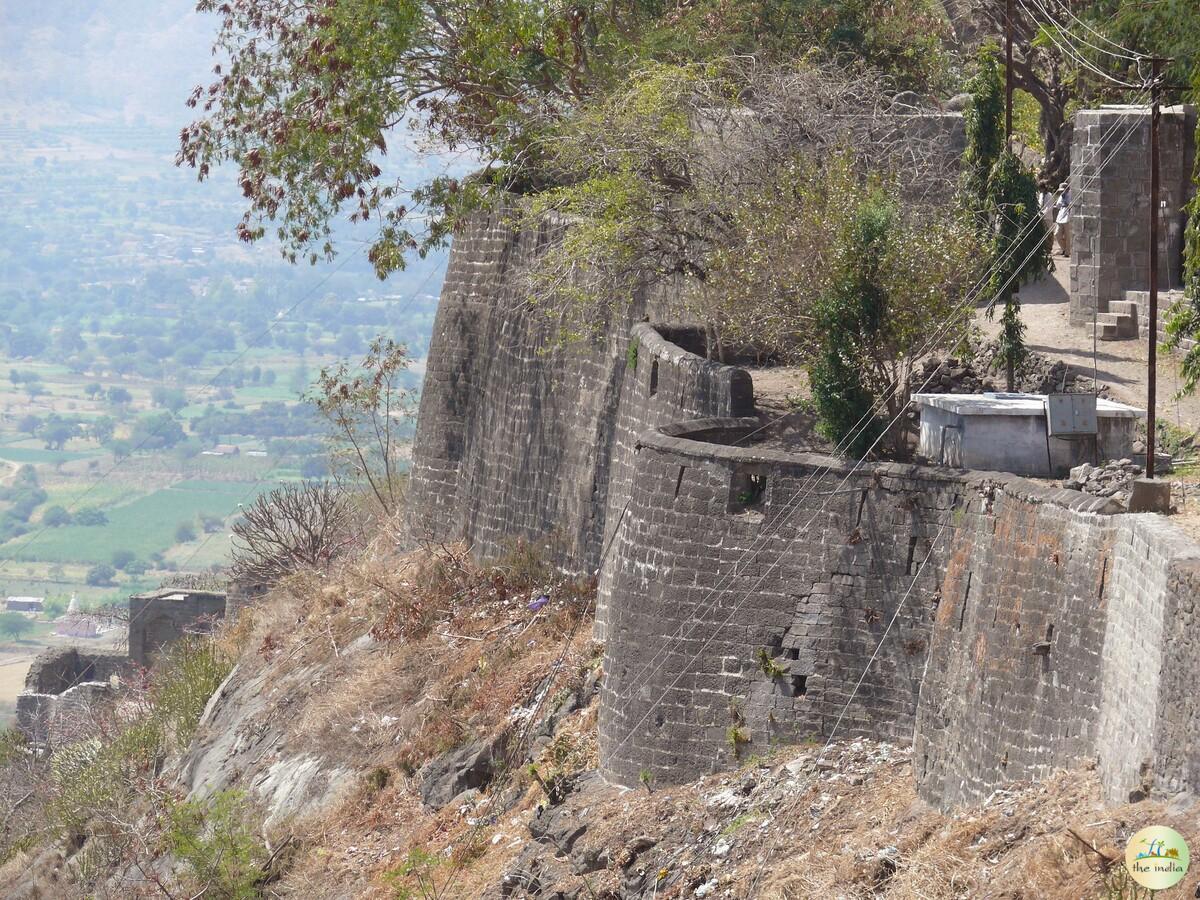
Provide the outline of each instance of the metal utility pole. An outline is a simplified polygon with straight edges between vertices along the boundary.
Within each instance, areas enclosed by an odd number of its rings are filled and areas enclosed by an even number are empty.
[[[1006,40],[1006,83],[1005,130],[1006,148],[1011,150],[1013,107],[1013,0],[1006,0],[1006,18],[1005,22]]]
[[[1156,385],[1156,367],[1158,300],[1160,178],[1159,151],[1159,135],[1161,111],[1161,69],[1163,60],[1156,57],[1152,59],[1152,86],[1150,152],[1150,224],[1148,338],[1146,477],[1151,480],[1155,477]]]

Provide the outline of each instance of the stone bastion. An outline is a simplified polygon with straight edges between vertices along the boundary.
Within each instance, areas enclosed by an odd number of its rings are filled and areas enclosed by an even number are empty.
[[[913,742],[921,796],[944,808],[985,796],[998,786],[1086,760],[1098,765],[1110,796],[1200,789],[1200,751],[1188,739],[1200,726],[1200,638],[1196,637],[1200,549],[1163,518],[1119,513],[1114,503],[1010,475],[930,466],[871,464],[860,466],[759,441],[752,373],[735,358],[725,365],[703,358],[703,329],[638,320],[671,307],[668,296],[638,296],[584,344],[557,348],[544,317],[524,304],[515,268],[544,243],[545,235],[513,232],[500,217],[482,216],[456,241],[435,325],[414,450],[411,495],[417,536],[466,541],[485,558],[519,537],[543,542],[565,570],[599,575],[595,637],[606,644],[599,725],[602,772],[622,784],[680,782],[727,767],[779,743],[864,735]]]

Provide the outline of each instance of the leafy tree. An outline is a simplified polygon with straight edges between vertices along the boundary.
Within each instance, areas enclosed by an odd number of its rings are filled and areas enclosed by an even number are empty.
[[[1003,360],[1006,371],[1007,390],[1015,391],[1015,371],[1029,354],[1023,339],[1025,327],[1020,318],[1020,306],[1017,291],[1022,283],[1041,277],[1053,266],[1046,231],[1037,200],[1037,188],[1032,175],[1012,151],[1005,151],[991,173],[988,185],[988,220],[993,228],[988,257],[992,265],[992,274],[987,289],[993,301],[987,312],[992,316],[997,303],[1003,303],[998,359]]]
[[[206,534],[217,533],[223,530],[224,526],[224,520],[222,517],[208,514],[201,514],[200,518],[201,528]]]
[[[1004,101],[998,52],[994,45],[986,45],[977,53],[974,73],[965,85],[971,99],[964,113],[966,144],[963,161],[963,203],[981,229],[986,230],[988,223],[989,184],[992,172],[1004,149],[1005,136],[1003,127]]]
[[[32,437],[37,434],[41,427],[42,421],[38,416],[31,414],[25,414],[18,420],[17,425],[18,431],[28,434]]]
[[[153,388],[151,392],[151,400],[154,405],[165,408],[175,413],[184,408],[188,402],[184,391],[174,388],[169,388],[161,385]]]
[[[116,572],[112,566],[105,564],[98,564],[89,568],[85,575],[85,583],[91,586],[111,586],[115,584],[115,578]]]
[[[130,550],[120,549],[113,552],[111,558],[112,565],[117,569],[128,571],[129,565],[135,561],[136,555]]]
[[[14,640],[17,640],[34,629],[34,622],[19,612],[6,611],[0,613],[0,633],[4,633]]]
[[[47,450],[62,450],[66,443],[78,435],[78,426],[73,422],[68,422],[53,414],[45,422],[39,431],[39,435],[44,442]]]
[[[115,406],[121,406],[131,404],[133,399],[132,395],[127,389],[120,387],[110,387],[106,393],[107,402]]]
[[[101,527],[108,524],[108,517],[104,511],[95,507],[84,507],[77,511],[74,518],[75,524],[83,526],[94,527]]]
[[[197,536],[195,525],[189,521],[179,522],[174,534],[176,543],[186,543],[195,540]]]
[[[133,453],[133,446],[129,440],[123,439],[115,439],[107,446],[117,460],[122,460],[127,458]]]
[[[314,389],[307,398],[331,426],[334,444],[334,459],[341,466],[366,482],[382,509],[389,514],[396,509],[400,499],[400,477],[401,427],[414,416],[414,391],[405,387],[408,370],[408,357],[405,347],[388,338],[376,337],[357,371],[353,370],[344,362],[321,370]]]
[[[1184,297],[1169,310],[1164,344],[1168,349],[1182,350],[1185,340],[1194,340],[1196,344],[1184,352],[1180,367],[1183,382],[1176,395],[1180,397],[1193,394],[1200,383],[1200,155],[1194,162],[1193,181],[1199,190],[1186,206],[1187,218],[1184,253]],[[1200,100],[1200,69],[1194,75],[1193,96]],[[1200,139],[1200,124],[1196,135]]]
[[[55,505],[47,508],[42,515],[42,524],[49,527],[63,527],[71,524],[72,520],[71,514],[61,505]]]
[[[90,435],[95,441],[103,445],[109,443],[113,438],[115,431],[115,423],[110,417],[102,416],[92,420],[88,427]]]
[[[104,390],[103,386],[97,382],[91,382],[84,387],[84,395],[93,400],[103,394]]]
[[[808,366],[820,431],[852,456],[862,456],[874,447],[883,455],[902,456],[907,452],[907,425],[902,414],[908,408],[913,361],[921,352],[953,345],[959,328],[943,328],[956,314],[955,304],[972,271],[968,254],[974,245],[971,229],[950,220],[944,226],[932,226],[917,212],[905,208],[877,182],[854,187],[850,181],[839,179],[833,194],[849,211],[839,230],[832,279],[814,306],[812,318],[815,341]]]
[[[685,63],[748,52],[793,57],[811,48],[817,56],[860,61],[886,70],[902,87],[930,88],[944,68],[939,36],[947,25],[931,0],[707,0],[681,5],[627,0],[603,4],[548,4],[526,0],[377,3],[361,0],[334,3],[200,0],[199,9],[221,14],[216,53],[229,59],[210,86],[197,86],[189,101],[202,116],[182,131],[178,160],[206,179],[215,165],[234,162],[248,207],[237,232],[245,240],[260,240],[270,224],[290,259],[332,256],[331,222],[339,216],[379,223],[379,234],[368,254],[380,277],[404,265],[404,254],[440,244],[465,213],[510,190],[533,191],[546,184],[540,140],[584,106],[622,84],[628,72],[648,61]],[[393,125],[409,121],[448,148],[473,150],[484,163],[479,175],[462,181],[442,176],[419,186],[385,178],[379,164],[388,149]]]
[[[144,450],[170,449],[184,440],[186,436],[182,427],[172,414],[166,411],[159,413],[146,415],[138,419],[133,428],[130,439],[134,446]]]

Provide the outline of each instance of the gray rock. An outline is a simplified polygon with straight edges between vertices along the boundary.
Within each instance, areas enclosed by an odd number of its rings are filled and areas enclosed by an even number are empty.
[[[463,792],[473,788],[482,788],[493,779],[500,752],[493,741],[476,741],[445,753],[428,762],[418,773],[419,783],[418,791],[424,803],[432,808],[442,808]]]

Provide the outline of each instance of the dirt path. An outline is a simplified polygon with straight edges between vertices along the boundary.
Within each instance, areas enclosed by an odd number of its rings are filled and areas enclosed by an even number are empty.
[[[1026,325],[1026,342],[1033,349],[1054,361],[1060,359],[1090,374],[1093,366],[1093,343],[1090,329],[1069,325],[1069,260],[1055,257],[1055,276],[1022,289],[1022,318]],[[1099,380],[1110,385],[1113,398],[1144,409],[1146,404],[1147,347],[1145,336],[1135,340],[1097,342],[1096,366]],[[1173,398],[1180,383],[1177,357],[1159,352],[1158,357],[1158,394],[1156,409],[1159,417],[1190,430],[1200,429],[1200,395],[1177,400]],[[993,338],[998,331],[998,320],[989,322],[980,312],[977,319],[985,334]]]

